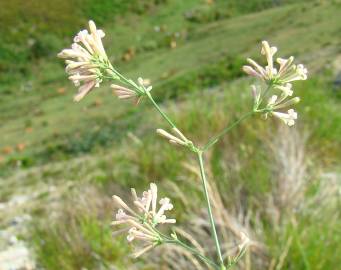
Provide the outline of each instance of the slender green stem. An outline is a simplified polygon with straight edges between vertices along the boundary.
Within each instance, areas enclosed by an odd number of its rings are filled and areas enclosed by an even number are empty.
[[[120,73],[115,69],[113,68],[111,64],[108,65],[110,66],[107,66],[103,67],[103,68],[112,72],[111,77],[114,73],[115,77],[113,75],[112,79],[116,80],[117,78],[119,79],[125,84],[136,89],[139,93],[143,92],[137,84],[131,80],[128,79]]]
[[[163,236],[166,243],[170,243],[177,244],[181,246],[195,255],[203,261],[218,270],[226,270],[223,260],[220,246],[219,241],[216,230],[209,197],[206,177],[203,164],[202,151],[197,148],[193,146],[193,151],[197,153],[199,161],[200,168],[200,172],[202,180],[204,190],[205,200],[206,200],[209,217],[211,228],[212,233],[216,247],[220,265],[218,265],[195,249],[189,246],[177,239],[173,239]],[[142,85],[144,91],[146,95],[153,105],[161,115],[172,128],[176,128],[176,126],[168,116],[164,113],[156,102],[153,98],[150,92]],[[109,69],[117,76],[126,84],[134,88],[139,91],[141,91],[140,87],[130,80],[126,78],[112,67],[110,65]],[[224,134],[230,129],[239,123],[235,123],[224,130],[213,139],[214,143],[208,143],[205,147],[212,145]],[[242,121],[242,120],[247,117],[243,117],[238,122]]]
[[[236,121],[230,125],[228,126],[215,136],[209,140],[209,142],[202,148],[203,150],[204,151],[211,147],[212,146],[216,143],[217,143],[220,138],[227,133],[241,122],[247,118],[258,112],[261,112],[269,110],[267,108],[260,110],[258,110],[259,105],[262,103],[265,97],[272,87],[272,84],[269,84],[266,89],[262,95],[258,103],[254,106],[253,110],[247,113],[240,118]]]
[[[165,243],[178,245],[187,250],[196,256],[208,265],[211,265],[214,269],[218,269],[219,266],[216,264],[209,258],[203,254],[193,247],[190,246],[180,240],[180,239],[172,237],[172,238],[164,234],[156,228],[147,224],[145,224],[149,229],[153,231],[161,237],[163,242],[161,243]]]
[[[244,120],[251,116],[255,113],[254,111],[250,111],[244,115],[236,121],[224,129],[216,135],[210,139],[208,143],[202,148],[204,151],[206,150],[215,144],[221,137],[227,133],[236,126]]]
[[[161,109],[155,101],[152,96],[150,92],[148,91],[147,90],[146,94],[148,98],[161,115],[169,124],[172,128],[176,128],[176,126],[171,120]]]
[[[259,107],[260,103],[261,105],[263,101],[266,96],[272,87],[272,84],[269,84],[264,92],[260,98],[258,105]]]
[[[219,266],[210,259],[202,254],[194,248],[189,246],[183,242],[177,239],[173,239],[169,240],[166,240],[165,243],[174,244],[181,246],[181,247],[190,252],[200,259],[208,265],[212,266],[213,268],[218,270],[219,268]]]
[[[202,153],[200,150],[197,154],[198,156],[200,171],[202,182],[202,183],[204,190],[205,199],[207,206],[208,213],[210,222],[212,235],[215,243],[219,261],[221,268],[221,269],[225,269],[221,251],[219,240],[217,234],[213,215],[211,207],[210,199],[209,198],[207,182],[205,173],[204,169]]]

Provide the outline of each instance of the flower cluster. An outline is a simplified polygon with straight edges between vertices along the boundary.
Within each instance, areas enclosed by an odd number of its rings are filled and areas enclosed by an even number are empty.
[[[249,75],[256,77],[267,84],[267,89],[263,92],[261,88],[254,85],[251,86],[254,99],[254,110],[260,112],[264,112],[266,117],[270,114],[280,119],[289,126],[293,126],[297,118],[297,114],[293,109],[289,109],[286,113],[275,110],[286,108],[301,101],[298,97],[290,98],[293,94],[292,85],[291,83],[294,81],[307,79],[307,69],[301,64],[297,65],[293,64],[294,59],[293,55],[287,59],[281,58],[277,58],[276,61],[279,65],[278,69],[274,65],[274,56],[277,51],[277,47],[271,47],[267,41],[263,41],[262,44],[261,54],[265,56],[267,63],[266,67],[263,67],[253,60],[248,57],[247,61],[250,65],[243,66],[243,70]],[[265,108],[260,110],[258,109],[263,100],[269,92],[269,90],[273,90],[279,92],[279,95],[271,95],[266,104]]]
[[[267,41],[263,41],[262,44],[261,54],[265,56],[267,62],[267,66],[263,67],[261,66],[255,61],[249,58],[248,57],[247,61],[250,65],[243,66],[243,70],[249,75],[257,77],[266,82],[273,84],[284,85],[284,84],[299,80],[307,80],[307,69],[301,64],[297,65],[293,65],[294,57],[292,56],[287,59],[281,58],[277,58],[276,60],[279,65],[278,71],[274,66],[274,62],[273,58],[277,51],[277,47],[271,47]]]
[[[165,211],[173,210],[173,206],[171,203],[169,198],[162,198],[159,202],[159,209],[157,206],[157,185],[151,182],[149,190],[143,192],[141,197],[137,196],[135,189],[130,189],[133,197],[133,203],[136,210],[134,210],[130,207],[118,196],[114,195],[113,199],[119,208],[116,216],[116,220],[112,222],[112,225],[126,225],[126,227],[123,231],[128,231],[127,241],[131,242],[134,240],[140,240],[145,244],[143,248],[135,253],[134,252],[134,257],[138,257],[140,256],[157,245],[162,243],[162,236],[156,228],[158,224],[175,223],[176,219],[168,219],[165,214]]]
[[[80,31],[74,38],[74,42],[71,47],[72,48],[62,50],[58,55],[58,57],[66,59],[66,72],[70,75],[69,79],[79,88],[78,93],[74,98],[75,101],[79,101],[95,87],[98,87],[102,81],[103,75],[103,66],[109,62],[102,43],[102,38],[106,35],[102,30],[98,29],[93,21],[89,21],[90,34],[87,29]]]
[[[148,86],[149,80],[138,79],[138,84],[125,78],[114,69],[107,56],[102,43],[102,39],[105,35],[104,31],[97,29],[94,21],[89,21],[89,26],[90,32],[87,30],[80,31],[74,38],[74,42],[70,48],[62,50],[58,55],[58,57],[66,59],[66,71],[69,75],[69,79],[78,87],[79,87],[77,95],[75,95],[74,100],[79,101],[95,87],[98,87],[104,78],[110,78],[129,86],[127,87],[115,84],[110,85],[114,93],[119,99],[131,99],[135,101],[135,105],[139,103],[141,97],[145,95],[147,91],[150,91],[152,87]]]

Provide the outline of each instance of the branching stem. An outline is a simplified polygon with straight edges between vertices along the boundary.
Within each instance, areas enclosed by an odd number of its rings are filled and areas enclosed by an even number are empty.
[[[234,122],[230,125],[225,128],[220,132],[209,140],[209,142],[201,149],[204,151],[205,151],[215,144],[216,143],[217,143],[220,138],[227,133],[244,120],[248,118],[254,114],[256,112],[254,111],[250,111]]]
[[[204,168],[203,157],[203,152],[212,146],[224,135],[231,130],[241,122],[247,118],[260,111],[256,107],[253,111],[249,112],[236,121],[209,140],[209,142],[200,149],[193,145],[187,149],[189,149],[197,154],[204,195],[207,207],[212,236],[215,244],[219,263],[217,264],[194,248],[181,241],[177,238],[171,238],[162,234],[163,233],[159,232],[154,228],[162,238],[164,243],[175,244],[180,246],[190,252],[196,256],[208,265],[212,267],[216,270],[224,270],[228,269],[224,265],[224,261],[222,255],[221,249],[217,233],[209,196],[208,185]],[[119,78],[122,82],[137,90],[138,92],[146,95],[149,100],[156,109],[169,125],[173,128],[177,128],[174,123],[160,107],[156,102],[149,91],[142,85],[138,85],[132,81],[126,78],[121,74],[117,71],[110,65],[107,69],[113,73],[113,77]],[[229,269],[232,265],[232,264],[227,266]]]

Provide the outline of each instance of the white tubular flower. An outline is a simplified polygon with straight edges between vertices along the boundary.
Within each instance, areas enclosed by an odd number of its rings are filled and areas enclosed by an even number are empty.
[[[267,106],[269,108],[273,108],[276,103],[276,102],[278,98],[278,96],[276,95],[274,95],[270,97],[268,101]]]
[[[149,190],[143,192],[141,197],[137,196],[135,189],[131,189],[133,199],[134,209],[129,206],[119,197],[115,195],[112,197],[119,208],[112,225],[125,225],[128,231],[127,240],[131,242],[138,240],[144,244],[143,248],[132,255],[136,258],[140,256],[154,247],[162,243],[162,238],[156,229],[156,226],[160,224],[171,223],[176,223],[176,219],[168,219],[164,212],[173,209],[173,206],[168,198],[162,198],[159,202],[161,208],[157,209],[157,185],[151,182]]]
[[[151,85],[151,80],[147,78],[144,79],[140,77],[139,76],[138,81],[139,84],[144,86],[147,87]]]
[[[295,123],[296,118],[297,120],[297,111],[296,113],[293,109],[289,109],[287,113],[277,112],[275,111],[271,112],[272,115],[278,118],[283,121],[286,125],[291,126],[293,126]]]
[[[283,85],[275,85],[274,88],[280,90],[285,97],[291,96],[293,95],[292,84],[288,83],[287,83]]]
[[[296,118],[297,120],[297,113],[292,109],[288,109],[288,113],[284,113],[276,111],[275,110],[286,108],[292,105],[296,104],[301,100],[297,97],[293,98],[285,101],[286,96],[287,95],[282,93],[281,97],[279,99],[277,95],[275,95],[271,96],[268,101],[267,106],[268,111],[270,111],[270,114],[280,119],[286,124],[289,126],[293,126],[295,123]],[[267,113],[264,115],[267,116]]]
[[[152,86],[149,84],[151,83],[150,79],[144,79],[140,77],[138,79],[138,84],[144,89],[143,93],[148,92],[152,90]]]
[[[275,76],[276,76],[277,72],[273,65],[273,57],[276,52],[277,52],[277,48],[275,47],[270,47],[269,43],[267,41],[263,41],[262,44],[261,54],[266,56],[267,64],[268,64],[265,68],[261,66],[256,62],[248,57],[247,62],[252,66],[243,66],[243,70],[248,74],[259,78],[265,81],[272,81]]]
[[[65,71],[70,75],[69,78],[78,88],[78,94],[74,98],[75,101],[79,101],[95,87],[99,87],[99,85],[102,81],[103,75],[101,71],[103,69],[103,65],[107,65],[108,59],[101,40],[105,35],[103,31],[98,29],[93,21],[89,21],[90,34],[87,30],[82,30],[75,36],[74,41],[70,49],[63,49],[58,55],[58,57],[66,59],[65,63],[67,64]]]
[[[277,70],[273,67],[273,57],[276,52],[277,52],[277,48],[275,47],[270,47],[269,43],[267,41],[263,41],[262,44],[261,54],[266,56],[267,61],[268,65],[265,68],[266,73],[268,77],[270,80],[277,74]]]
[[[176,222],[175,219],[167,219],[165,215],[164,214],[165,211],[171,210],[173,209],[173,205],[170,203],[170,199],[168,198],[165,198],[161,199],[160,202],[159,202],[161,206],[159,210],[155,216],[154,217],[154,222],[159,223],[174,223]]]
[[[158,224],[169,223],[174,223],[177,221],[174,219],[167,219],[163,212],[167,211],[172,210],[173,206],[170,202],[170,198],[162,198],[159,202],[161,207],[157,211],[157,186],[152,182],[148,191],[143,192],[142,198],[136,197],[134,203],[142,214],[143,214],[145,219],[155,226]],[[137,194],[133,188],[132,193]]]
[[[291,64],[286,68],[284,70],[278,78],[278,83],[284,84],[282,83],[287,83],[299,80],[306,80],[307,78],[308,71],[302,64],[296,65]]]
[[[274,56],[277,51],[277,47],[271,47],[267,41],[262,41],[261,54],[265,56],[267,62],[267,66],[263,67],[253,60],[248,57],[247,61],[250,65],[243,66],[243,71],[249,75],[256,77],[270,84],[278,85],[282,85],[293,81],[300,80],[307,80],[307,70],[302,64],[296,65],[292,64],[295,58],[292,56],[287,59],[277,58],[276,61],[279,65],[279,69],[274,67]]]

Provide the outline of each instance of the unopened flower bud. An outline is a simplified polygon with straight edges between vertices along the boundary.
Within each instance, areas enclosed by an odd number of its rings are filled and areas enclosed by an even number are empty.
[[[178,138],[175,136],[162,129],[157,129],[156,131],[159,135],[164,137],[170,141],[168,142],[174,143],[172,144],[186,145],[186,142],[179,138]]]

